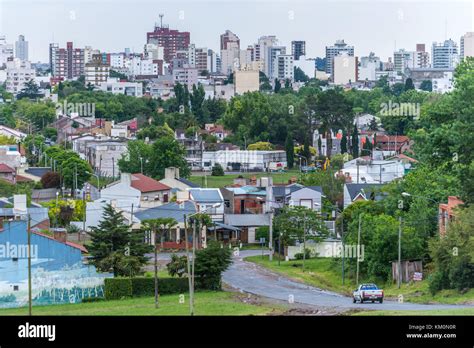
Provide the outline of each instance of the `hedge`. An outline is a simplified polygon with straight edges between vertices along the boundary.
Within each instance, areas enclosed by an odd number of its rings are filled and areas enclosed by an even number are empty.
[[[134,278],[109,278],[105,279],[105,296],[107,300],[146,296],[154,296],[155,288],[154,278],[148,277],[138,277]],[[159,294],[162,295],[179,293],[183,293],[189,291],[187,278],[165,278],[159,279],[158,284]]]

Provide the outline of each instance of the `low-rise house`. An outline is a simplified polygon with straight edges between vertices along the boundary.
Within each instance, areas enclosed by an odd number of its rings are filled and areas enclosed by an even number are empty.
[[[449,225],[454,220],[456,219],[456,211],[458,207],[465,203],[459,197],[453,196],[448,196],[448,202],[439,204],[439,215],[438,213],[439,221],[439,233],[442,237],[445,235]]]
[[[323,194],[321,186],[306,186],[295,183],[290,185],[280,186],[273,186],[269,188],[267,197],[266,198],[266,211],[268,212],[274,209],[280,209],[287,205],[296,206],[304,206],[316,211],[321,211]]]
[[[26,220],[30,217],[30,227],[39,230],[45,229],[49,229],[50,223],[48,212],[48,208],[42,207],[35,204],[27,205],[27,199],[26,195],[13,195],[13,207],[9,208],[5,207],[0,208],[0,220],[4,221],[17,220],[22,219]]]
[[[218,188],[194,188],[188,189],[189,195],[189,199],[195,203],[197,208],[197,212],[204,212],[211,216],[212,220],[218,222],[222,222],[224,219],[224,200],[222,194]]]
[[[212,123],[210,124],[205,124],[205,128],[204,132],[208,133],[207,134],[215,136],[219,142],[223,140],[228,136],[231,134],[230,131],[225,130],[223,126],[221,125],[217,125]]]
[[[361,200],[373,200],[377,201],[383,199],[383,195],[380,191],[383,185],[379,184],[363,184],[349,183],[344,185],[344,209],[354,202]]]
[[[179,168],[173,167],[168,167],[170,168],[165,168],[165,177],[159,181],[161,182],[161,183],[173,189],[178,189],[176,190],[184,191],[189,188],[195,188],[199,187],[199,186],[188,180],[184,178],[181,178],[179,172]]]
[[[238,228],[241,232],[229,230],[224,236],[224,240],[231,242],[254,243],[259,243],[259,240],[256,239],[256,229],[263,226],[270,226],[270,214],[226,214],[224,220],[225,224]]]
[[[118,208],[130,211],[133,205],[135,208],[154,207],[168,202],[170,198],[171,190],[169,186],[163,184],[158,181],[139,173],[136,174],[122,173],[120,180],[109,185],[105,188],[101,190],[101,199],[110,200]]]
[[[221,192],[229,191],[231,195],[225,194],[228,199],[225,202],[225,207],[230,206],[230,204],[233,208],[231,214],[263,214],[265,199],[267,194],[265,188],[253,186],[247,185],[249,186],[235,187],[230,187],[221,189]]]
[[[406,136],[400,135],[376,135],[376,147],[384,151],[394,151],[399,154],[404,152],[411,151],[410,147],[411,143],[410,139]]]
[[[385,160],[374,160],[368,156],[364,157],[360,157],[344,163],[342,171],[343,170],[344,174],[350,176],[355,183],[366,183],[370,184],[377,183],[388,183],[396,179],[402,178],[407,173],[411,167],[411,163],[404,163],[401,159]]]
[[[18,142],[26,138],[27,134],[15,129],[10,128],[4,125],[0,125],[0,135],[2,135],[8,137],[14,138],[15,141]]]
[[[101,176],[106,176],[115,177],[119,174],[118,161],[127,151],[127,142],[124,140],[94,140],[90,141],[86,141],[85,148],[85,158],[96,172],[100,173]]]
[[[188,216],[196,212],[196,205],[190,200],[182,202],[172,202],[156,207],[138,211],[134,215],[133,229],[139,229],[145,220],[163,218],[173,218],[178,223],[169,233],[163,236],[162,240],[157,243],[161,243],[161,247],[167,249],[185,249],[185,215]],[[145,236],[145,242],[155,246],[155,236],[149,232]],[[192,243],[192,233],[188,237],[188,243]]]

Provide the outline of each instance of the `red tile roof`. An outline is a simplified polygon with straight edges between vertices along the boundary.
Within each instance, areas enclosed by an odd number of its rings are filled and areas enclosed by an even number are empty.
[[[15,169],[14,169],[3,163],[0,163],[0,173],[14,173],[16,172]]]
[[[171,189],[170,187],[164,184],[160,183],[160,182],[142,174],[138,173],[136,174],[132,174],[131,182],[131,186],[136,189],[137,189],[143,193],[144,192],[149,192],[169,190]]]

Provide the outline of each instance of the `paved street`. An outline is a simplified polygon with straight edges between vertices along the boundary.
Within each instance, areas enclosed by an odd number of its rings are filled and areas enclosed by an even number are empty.
[[[407,310],[428,310],[473,307],[465,305],[434,305],[407,303],[401,303],[386,300],[383,304],[376,303],[352,304],[352,298],[329,291],[323,290],[297,282],[281,276],[252,263],[243,261],[244,257],[257,255],[261,255],[261,251],[257,250],[248,250],[246,251],[241,251],[239,257],[234,257],[234,262],[228,270],[223,274],[223,281],[230,286],[248,293],[266,297],[272,299],[287,301],[292,294],[294,302],[304,304],[323,307],[328,307],[342,310],[355,308],[360,309]]]

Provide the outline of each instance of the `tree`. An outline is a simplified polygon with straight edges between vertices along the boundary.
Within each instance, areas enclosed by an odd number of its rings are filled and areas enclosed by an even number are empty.
[[[173,138],[168,137],[164,137],[157,140],[152,146],[152,151],[150,156],[149,171],[151,176],[158,178],[163,178],[164,176],[165,168],[170,167],[175,167],[179,168],[180,176],[187,178],[190,174],[190,169],[185,158],[186,152],[184,146],[179,143],[178,141]]]
[[[358,158],[359,156],[359,134],[358,130],[357,125],[354,125],[353,131],[351,137],[352,137],[351,141],[352,153],[353,158]]]
[[[343,191],[344,187],[345,179],[338,176],[337,178],[335,175],[335,171],[331,169],[324,171],[318,171],[313,173],[309,173],[302,176],[300,181],[303,185],[308,186],[321,186],[322,190],[328,199],[333,205],[337,204],[343,200]]]
[[[304,240],[312,240],[317,243],[321,241],[328,236],[328,231],[319,214],[315,210],[302,206],[290,206],[284,208],[274,220],[274,226],[277,237],[280,233],[282,234],[281,241],[284,245],[294,245],[297,241],[301,242]]]
[[[24,87],[17,96],[17,99],[27,98],[30,99],[35,99],[41,97],[41,95],[39,92],[39,87],[35,81],[34,79],[31,79],[26,82],[25,81]]]
[[[46,172],[41,178],[41,182],[42,186],[44,189],[51,188],[56,188],[60,186],[60,175],[56,172]]]
[[[279,80],[277,79],[275,79],[274,84],[274,93],[278,93],[281,89],[281,84]]]
[[[84,184],[90,179],[92,171],[91,167],[88,162],[77,157],[72,157],[62,162],[61,161],[61,166],[64,186],[67,188],[73,188],[78,189],[82,188]]]
[[[345,132],[343,131],[340,145],[341,149],[341,154],[344,154],[348,152],[347,147],[347,136]]]
[[[177,221],[173,218],[158,218],[156,219],[147,219],[142,221],[142,230],[148,232],[152,233],[154,244],[154,266],[155,288],[155,308],[158,308],[159,304],[158,299],[159,294],[158,283],[158,269],[157,246],[157,242],[159,239],[163,246],[163,239],[165,235],[170,233],[171,229],[177,225]]]
[[[414,90],[415,88],[413,81],[411,78],[407,78],[405,82],[405,86],[404,90],[406,91],[410,90]]]
[[[221,165],[217,163],[212,168],[211,176],[224,176],[224,170]]]
[[[294,142],[291,133],[288,133],[287,136],[285,143],[285,147],[287,160],[288,168],[291,169],[293,168],[294,164]]]
[[[132,140],[127,143],[127,151],[118,161],[118,165],[121,173],[140,173],[143,165],[143,173],[146,175],[150,175],[152,166],[150,162],[151,154],[152,150],[152,146],[147,144],[141,140]]]
[[[420,85],[420,89],[424,91],[432,92],[432,81],[430,80],[423,80]]]
[[[232,262],[231,249],[227,248],[223,248],[216,242],[210,242],[206,248],[197,251],[196,254],[195,266],[196,282],[197,288],[209,290],[221,290],[221,281],[222,273],[229,267]]]
[[[306,75],[302,69],[298,67],[294,67],[294,78],[296,82],[307,82],[309,81],[309,77]]]
[[[145,254],[151,251],[151,246],[143,243],[143,235],[138,232],[132,232],[126,224],[121,212],[118,212],[109,204],[105,206],[102,218],[97,227],[91,227],[91,244],[87,247],[91,257],[91,263],[96,266],[99,271],[104,272],[112,271],[115,276],[132,276],[138,274],[142,266],[146,264],[147,260]]]
[[[264,142],[260,141],[262,142],[258,142],[251,144],[250,143],[247,147],[247,150],[259,151],[264,150],[273,150],[273,146],[271,143],[267,142]]]

